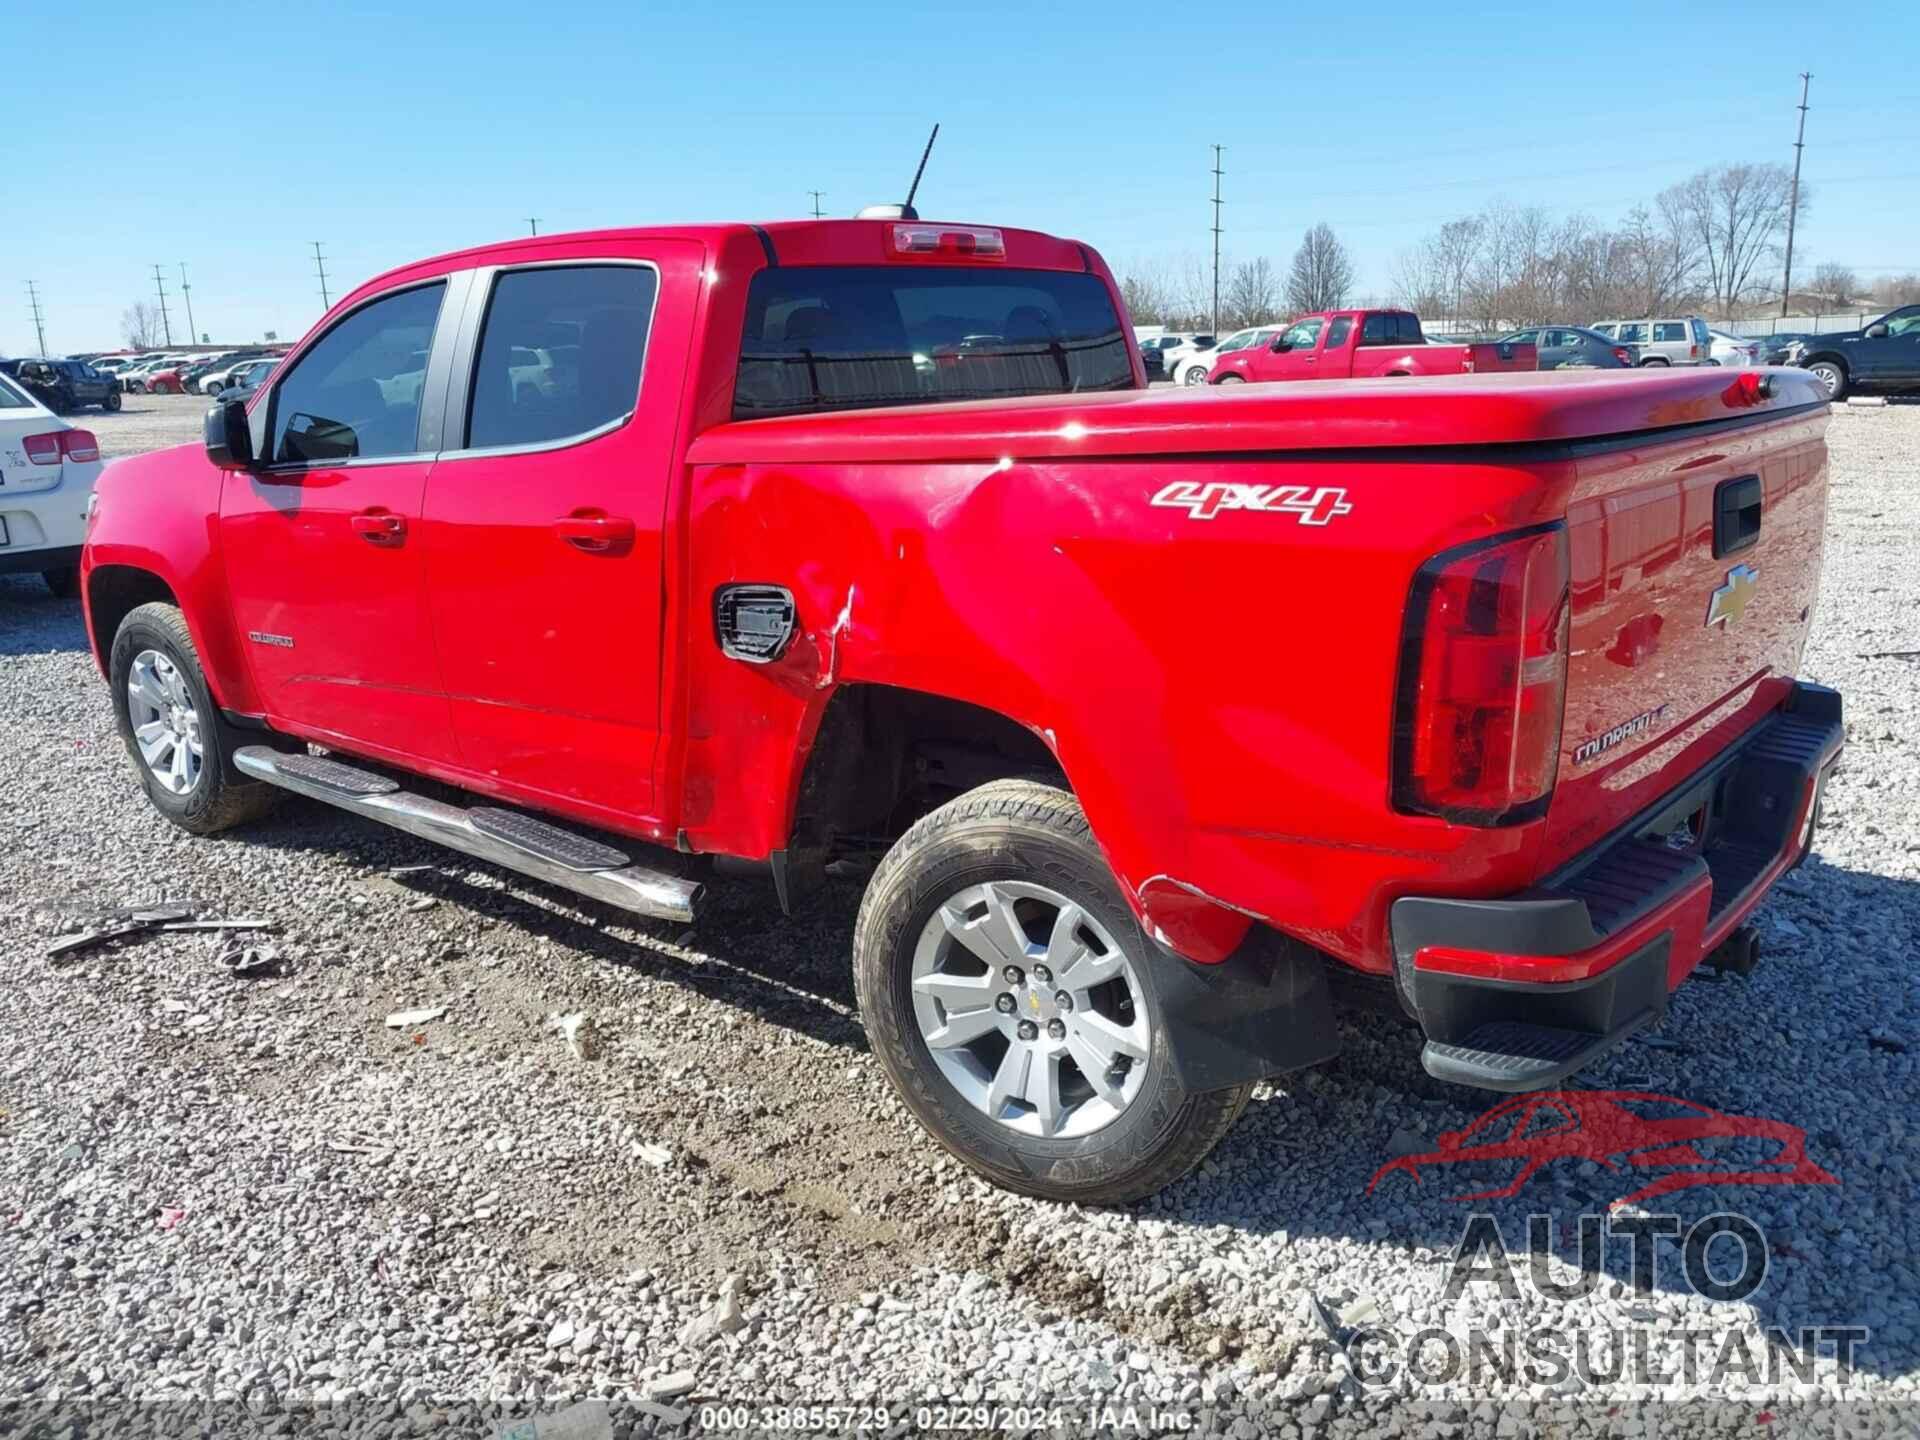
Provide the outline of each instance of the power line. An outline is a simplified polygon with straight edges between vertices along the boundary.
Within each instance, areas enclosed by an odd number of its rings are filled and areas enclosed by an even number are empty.
[[[1215,143],[1213,147],[1215,164],[1212,171],[1214,177],[1213,212],[1212,311],[1212,329],[1214,334],[1219,334],[1219,274],[1221,233],[1221,179],[1224,173],[1221,163],[1224,146]]]
[[[166,304],[166,293],[164,287],[164,276],[162,266],[156,262],[154,269],[160,311],[163,324],[164,343],[168,348],[172,347],[170,320]]]
[[[185,262],[179,262],[181,275],[181,293],[186,306],[189,331],[189,344],[195,343],[195,337],[198,333],[192,315],[190,296],[190,286],[187,279],[187,272]]]
[[[1781,313],[1784,318],[1788,314],[1791,285],[1791,272],[1800,175],[1809,88],[1811,76],[1810,72],[1800,72],[1803,83],[1802,99],[1798,107],[1799,117],[1797,136],[1794,147],[1795,155],[1784,266]]]
[[[29,280],[26,285],[29,291],[31,310],[35,326],[38,345],[38,355],[42,358],[46,358],[46,346],[44,336],[43,314],[37,294],[37,282]]]
[[[331,308],[330,295],[327,286],[327,278],[322,251],[322,242],[316,241],[311,243],[315,257],[321,295],[323,302],[323,312]]]
[[[825,192],[810,189],[809,194],[812,198],[813,206],[812,213],[814,219],[822,219],[823,213],[820,202]]]

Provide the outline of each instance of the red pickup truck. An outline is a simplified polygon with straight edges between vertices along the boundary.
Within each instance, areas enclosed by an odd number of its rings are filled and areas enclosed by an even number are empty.
[[[908,1106],[944,1145],[998,1183],[1057,1198],[1108,1203],[1146,1194],[1192,1168],[1234,1121],[1255,1082],[1336,1053],[1335,999],[1378,1006],[1419,1026],[1431,1073],[1499,1091],[1551,1085],[1655,1018],[1698,963],[1750,964],[1749,910],[1808,850],[1821,783],[1842,745],[1840,697],[1794,678],[1818,585],[1827,479],[1825,394],[1800,371],[1456,376],[1423,384],[1150,391],[1110,271],[1087,246],[1037,233],[906,218],[544,235],[430,259],[369,281],[334,307],[252,398],[211,408],[204,443],[121,461],[102,476],[83,559],[86,620],[135,773],[161,815],[197,835],[258,817],[287,790],[641,915],[693,920],[715,857],[762,868],[790,910],[840,861],[881,855],[860,904],[852,964],[872,1046]]]
[[[1269,345],[1250,347],[1219,358],[1208,377],[1214,385],[1287,380],[1316,380],[1524,371],[1537,370],[1537,347],[1531,342],[1481,342],[1461,344],[1432,344],[1425,340],[1418,317],[1411,312],[1390,310],[1335,310],[1296,317]]]

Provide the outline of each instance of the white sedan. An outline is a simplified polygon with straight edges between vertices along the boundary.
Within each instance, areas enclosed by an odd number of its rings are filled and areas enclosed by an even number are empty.
[[[1241,329],[1211,348],[1185,354],[1176,362],[1170,361],[1168,375],[1177,384],[1197,386],[1206,384],[1214,360],[1220,355],[1256,345],[1270,343],[1284,328],[1281,324]]]
[[[89,500],[102,468],[96,436],[59,418],[9,378],[0,375],[0,574],[39,572],[53,594],[66,600],[78,596],[78,570]]]
[[[1741,368],[1763,364],[1760,342],[1752,337],[1741,337],[1709,327],[1710,357],[1712,363],[1720,366]]]

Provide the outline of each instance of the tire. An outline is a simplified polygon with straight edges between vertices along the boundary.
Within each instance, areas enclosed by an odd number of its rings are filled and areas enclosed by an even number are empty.
[[[1813,362],[1806,367],[1810,373],[1820,380],[1827,390],[1829,400],[1836,402],[1844,400],[1848,392],[1849,376],[1846,367],[1837,360],[1822,359]]]
[[[274,787],[240,777],[230,757],[240,741],[222,719],[205,680],[195,645],[179,608],[156,601],[135,608],[121,622],[110,650],[109,669],[117,726],[150,801],[165,818],[193,835],[210,835],[265,815],[278,795]],[[157,696],[186,699],[195,716],[189,733],[196,734],[201,748],[197,772],[179,789],[168,788],[143,754],[130,709],[129,681],[137,659],[150,655],[163,658],[175,687],[159,686]],[[187,737],[174,734],[176,751]]]
[[[102,410],[109,413],[118,412],[122,407],[123,401],[118,389],[108,392],[100,402]]]
[[[1186,1089],[1176,1072],[1161,1016],[1155,966],[1173,963],[1146,937],[1128,910],[1073,795],[1044,781],[1000,780],[978,787],[919,820],[883,858],[862,900],[854,938],[855,988],[872,1047],[902,1100],[945,1150],[997,1185],[1023,1194],[1082,1204],[1123,1204],[1154,1193],[1189,1173],[1233,1126],[1251,1093],[1251,1084],[1197,1094]],[[994,1104],[1012,1062],[1024,1078],[1040,1061],[1057,1122],[1051,1135],[1025,1083]],[[1025,966],[1022,985],[1008,981],[1006,968],[980,960],[976,946],[1001,959],[1016,948]],[[1095,1086],[1074,1055],[1111,1059]],[[987,939],[997,915],[1022,927],[995,946]],[[947,1030],[976,1037],[940,1046],[940,1061],[928,1041]],[[1064,1006],[1044,998],[1057,982],[1082,999]],[[951,1011],[937,1002],[963,986],[969,988]],[[1045,966],[1060,954],[1069,956],[1055,976]],[[1090,986],[1074,992],[1070,975],[1077,972]],[[1063,935],[1066,943],[1048,948],[1048,935]],[[1118,1034],[1133,1051],[1108,1042]]]
[[[1211,383],[1223,385],[1232,384],[1242,384],[1246,383],[1245,377],[1237,374],[1228,374]]]
[[[74,566],[66,566],[41,572],[42,578],[48,589],[57,599],[70,600],[78,598],[79,592],[79,581],[78,568]]]
[[[1641,364],[1643,368],[1670,368],[1670,362],[1664,358],[1656,357],[1643,360]]]
[[[1204,367],[1197,365],[1189,365],[1181,377],[1183,385],[1190,387],[1204,386],[1207,382],[1208,372]]]

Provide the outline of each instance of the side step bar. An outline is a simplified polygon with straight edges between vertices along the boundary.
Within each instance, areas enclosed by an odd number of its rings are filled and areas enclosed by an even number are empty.
[[[698,882],[630,863],[624,853],[521,813],[483,807],[468,810],[407,792],[387,777],[327,758],[281,753],[259,744],[236,749],[234,763],[246,775],[574,892],[640,915],[689,923],[694,920],[705,887]]]

